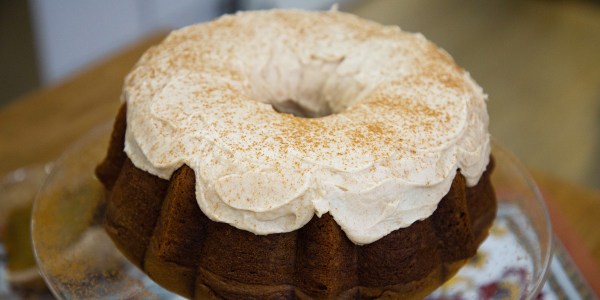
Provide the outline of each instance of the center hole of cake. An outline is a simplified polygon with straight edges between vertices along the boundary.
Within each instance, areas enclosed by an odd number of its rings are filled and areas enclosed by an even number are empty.
[[[275,111],[281,113],[291,114],[297,117],[304,118],[318,118],[325,117],[331,115],[335,113],[327,103],[323,105],[319,105],[311,107],[303,105],[302,101],[298,101],[291,99],[286,100],[269,102]]]
[[[312,55],[306,59],[300,59],[284,49],[280,51],[274,51],[273,57],[266,63],[246,68],[250,71],[248,80],[252,98],[272,106],[273,110],[280,113],[289,114],[302,118],[320,118],[341,113],[353,104],[360,100],[367,90],[365,84],[359,83],[356,76],[357,72],[339,72],[339,67],[345,60],[345,56]]]

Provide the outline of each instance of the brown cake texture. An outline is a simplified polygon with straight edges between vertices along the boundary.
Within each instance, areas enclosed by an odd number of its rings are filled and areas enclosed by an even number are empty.
[[[467,187],[463,176],[457,171],[450,190],[429,218],[392,232],[378,241],[362,246],[353,244],[330,215],[315,217],[301,229],[286,233],[259,235],[222,223],[211,221],[201,212],[195,198],[195,172],[185,165],[176,171],[169,180],[161,179],[135,167],[123,151],[126,126],[126,105],[122,105],[116,120],[107,156],[95,172],[109,192],[105,220],[106,230],[118,248],[136,265],[162,286],[186,297],[198,299],[409,299],[424,297],[456,273],[465,262],[476,253],[478,247],[485,238],[495,217],[497,204],[489,176],[493,168],[492,159],[476,187]]]

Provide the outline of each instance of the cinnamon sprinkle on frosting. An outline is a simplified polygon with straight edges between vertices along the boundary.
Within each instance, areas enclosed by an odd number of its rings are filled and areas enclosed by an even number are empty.
[[[160,44],[147,51],[126,79],[123,95],[128,107],[125,151],[137,167],[165,179],[184,163],[195,171],[197,202],[208,218],[259,234],[286,232],[300,228],[315,215],[330,213],[352,241],[358,244],[371,243],[392,231],[428,217],[448,190],[458,168],[471,186],[476,184],[488,163],[490,151],[486,97],[467,72],[457,66],[449,55],[419,34],[405,33],[395,26],[385,26],[341,12],[308,12],[296,10],[271,10],[227,15],[211,22],[186,27],[173,32]]]

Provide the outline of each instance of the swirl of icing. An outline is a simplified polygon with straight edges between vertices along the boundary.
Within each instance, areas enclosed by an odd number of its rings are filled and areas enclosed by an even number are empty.
[[[208,218],[258,234],[288,232],[300,228],[314,216],[329,212],[351,240],[359,245],[374,242],[392,231],[429,217],[447,192],[458,168],[470,187],[476,184],[488,163],[490,151],[486,97],[469,75],[455,64],[450,56],[420,35],[403,32],[397,27],[385,26],[341,12],[308,12],[292,10],[273,10],[227,15],[211,22],[187,27],[173,32],[160,44],[147,51],[126,79],[123,96],[128,105],[125,152],[138,168],[165,179],[185,163],[195,171],[197,203]]]

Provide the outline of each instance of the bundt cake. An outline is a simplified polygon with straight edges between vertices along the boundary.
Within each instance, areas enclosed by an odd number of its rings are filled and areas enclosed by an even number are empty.
[[[104,226],[118,248],[135,264],[159,284],[186,297],[201,299],[325,299],[422,298],[452,276],[476,251],[496,216],[496,198],[489,178],[492,166],[485,96],[479,86],[444,52],[420,35],[407,33],[396,27],[384,26],[336,11],[316,12],[276,10],[240,13],[172,32],[161,44],[147,51],[126,79],[122,106],[116,119],[106,159],[97,167],[96,174],[108,191]]]

